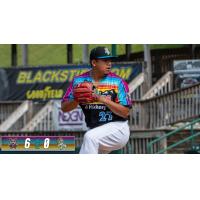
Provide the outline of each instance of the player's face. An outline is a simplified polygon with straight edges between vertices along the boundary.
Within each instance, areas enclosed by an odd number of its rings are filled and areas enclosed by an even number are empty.
[[[94,60],[93,65],[98,72],[104,75],[107,75],[111,70],[111,60],[109,59],[96,59],[98,60]]]

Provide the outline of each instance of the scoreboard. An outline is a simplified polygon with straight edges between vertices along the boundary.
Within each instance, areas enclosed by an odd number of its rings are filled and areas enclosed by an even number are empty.
[[[2,141],[1,147],[1,151],[75,151],[75,136],[2,136],[2,138],[1,143]]]

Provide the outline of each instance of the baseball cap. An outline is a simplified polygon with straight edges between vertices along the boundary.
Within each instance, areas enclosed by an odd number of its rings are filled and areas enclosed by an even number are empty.
[[[118,56],[112,56],[108,48],[106,47],[98,46],[100,47],[97,47],[91,50],[90,56],[90,60],[97,59],[113,59],[117,57]]]

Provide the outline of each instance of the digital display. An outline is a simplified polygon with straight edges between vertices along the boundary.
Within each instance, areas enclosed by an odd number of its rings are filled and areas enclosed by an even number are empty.
[[[4,151],[75,151],[75,136],[2,136],[2,143],[1,150]]]

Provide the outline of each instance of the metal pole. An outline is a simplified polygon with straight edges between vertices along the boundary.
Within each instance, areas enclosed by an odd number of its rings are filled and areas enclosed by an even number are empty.
[[[116,56],[116,44],[112,44],[112,55],[115,56]]]
[[[147,83],[148,89],[150,89],[152,85],[152,70],[151,59],[151,55],[150,48],[148,44],[144,44],[144,60],[146,63]]]
[[[22,49],[22,64],[23,66],[27,66],[28,64],[28,45],[27,44],[23,44],[21,45]]]
[[[67,62],[68,64],[72,64],[73,62],[73,48],[72,44],[67,44]]]
[[[17,66],[17,45],[15,44],[11,44],[11,66],[14,66],[12,67]]]
[[[192,44],[192,57],[194,60],[195,56],[195,52],[196,44]]]
[[[129,62],[130,59],[131,51],[131,44],[127,44],[125,45],[126,51],[126,58]]]
[[[89,62],[88,55],[89,45],[87,44],[83,44],[82,47],[83,47],[82,50],[82,62],[86,64],[87,63]]]

